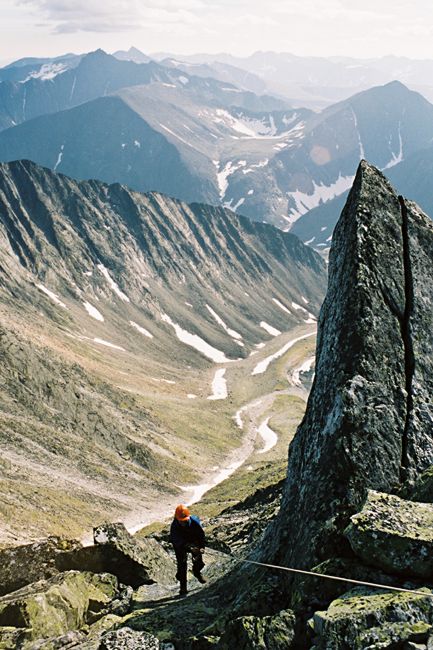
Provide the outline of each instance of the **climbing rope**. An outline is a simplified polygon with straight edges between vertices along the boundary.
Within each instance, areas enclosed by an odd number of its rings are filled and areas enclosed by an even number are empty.
[[[351,579],[343,577],[292,568],[288,567],[265,563],[244,559],[239,559],[238,562],[252,564],[268,568],[270,568],[306,575],[339,581],[365,586],[400,592],[404,592],[425,597],[433,598],[433,593],[428,593],[416,590],[413,590],[405,588],[386,585],[364,581]]]

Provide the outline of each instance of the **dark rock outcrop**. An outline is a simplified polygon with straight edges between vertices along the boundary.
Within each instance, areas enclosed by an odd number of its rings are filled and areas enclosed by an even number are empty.
[[[394,575],[383,570],[363,563],[357,558],[346,558],[337,557],[326,561],[312,568],[312,572],[324,575],[340,577],[341,581],[320,577],[306,576],[297,587],[296,591],[292,592],[292,599],[295,604],[297,599],[307,602],[310,610],[323,610],[334,600],[338,598],[352,588],[353,584],[343,579],[359,581],[395,587],[402,587],[408,589],[417,589],[424,586],[423,582],[412,578],[408,580],[399,575]]]
[[[363,561],[389,572],[403,575],[416,576],[427,579],[433,577],[433,506],[429,504],[413,503],[391,495],[370,491],[362,510],[351,517],[351,522],[345,532],[353,550]]]
[[[433,347],[431,269],[433,245],[433,223],[415,205],[399,198],[383,175],[363,161],[360,166],[352,189],[335,231],[329,262],[329,288],[320,314],[316,363],[316,375],[305,416],[290,447],[288,477],[278,521],[268,537],[266,556],[274,548],[274,559],[288,566],[310,567],[324,559],[351,551],[342,535],[351,515],[360,509],[368,488],[389,493],[407,479],[413,480],[433,462],[432,392],[431,351]]]
[[[431,622],[433,618],[433,600],[431,591],[425,588],[426,596],[401,593],[370,592],[364,589],[355,589],[333,602],[326,612],[315,612],[312,623],[315,635],[315,649],[320,650],[363,650],[367,648],[403,648],[403,641],[426,641],[432,628]]]
[[[58,573],[55,562],[58,554],[68,551],[77,550],[82,545],[77,541],[53,536],[39,542],[0,550],[0,596],[17,590],[24,586],[42,579],[46,579]]]
[[[404,486],[400,494],[402,497],[412,501],[426,503],[433,503],[433,466],[431,466],[420,475],[413,485]]]
[[[115,524],[104,524],[94,529],[94,535],[95,545],[82,548],[72,552],[59,555],[56,560],[58,568],[63,571],[72,570],[91,571],[97,573],[104,573],[109,572],[117,576],[120,582],[135,588],[141,585],[156,582],[169,585],[173,582],[176,570],[172,559],[154,539],[139,540],[130,535],[122,523]]]

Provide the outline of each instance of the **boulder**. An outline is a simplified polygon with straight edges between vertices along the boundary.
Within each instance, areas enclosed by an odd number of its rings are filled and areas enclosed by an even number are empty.
[[[292,611],[287,610],[283,610],[276,615],[261,618],[254,616],[246,616],[235,619],[229,622],[223,634],[217,647],[223,650],[231,650],[235,648],[238,650],[287,650],[292,647],[295,635],[295,617]]]
[[[62,552],[74,550],[82,547],[79,541],[52,536],[44,540],[25,545],[7,548],[0,551],[0,596],[17,590],[26,585],[39,580],[48,578],[58,573],[55,562],[57,555]]]
[[[369,491],[367,499],[361,511],[351,517],[351,522],[345,532],[354,552],[365,562],[390,572],[408,576],[433,577],[433,505],[407,501],[392,495]]]
[[[119,596],[119,590],[117,578],[109,574],[100,575],[84,572],[70,572],[56,575],[48,580],[43,580],[24,587],[17,591],[0,598],[0,626],[8,626],[30,630],[30,638],[34,640],[58,637],[70,631],[79,629],[86,624],[91,624],[110,611],[110,603]]]
[[[166,551],[153,539],[138,539],[130,535],[122,523],[103,524],[94,529],[94,537],[95,545],[78,549],[74,551],[61,554],[56,559],[56,564],[59,570],[80,570],[101,573],[108,572],[117,576],[121,583],[136,588],[143,584],[150,584],[154,582],[165,584],[172,584],[176,572],[175,563]]]
[[[159,640],[154,636],[146,632],[135,631],[127,627],[124,627],[117,630],[107,632],[102,636],[98,650],[159,650],[160,646]]]
[[[314,647],[318,650],[365,650],[365,648],[399,648],[398,642],[427,640],[433,621],[433,591],[424,587],[425,596],[403,592],[389,592],[358,587],[332,602],[328,610],[315,612],[311,622],[314,632]]]
[[[263,545],[263,556],[274,563],[300,568],[309,568],[329,558],[351,553],[343,533],[352,515],[360,510],[368,489],[391,493],[408,479],[413,481],[433,463],[433,367],[433,266],[433,222],[417,206],[399,197],[381,172],[362,160],[346,204],[334,232],[330,254],[328,291],[319,316],[316,359],[316,377],[309,398],[305,416],[290,446],[287,476],[280,512]]]

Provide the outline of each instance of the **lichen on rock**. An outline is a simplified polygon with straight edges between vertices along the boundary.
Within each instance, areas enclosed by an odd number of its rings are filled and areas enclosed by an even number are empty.
[[[284,610],[273,616],[260,617],[252,616],[245,616],[230,621],[217,646],[221,650],[231,650],[236,647],[239,650],[287,650],[292,647],[295,635],[294,629],[295,625],[295,618],[293,612],[288,610]]]
[[[338,599],[332,602],[327,611],[315,612],[312,623],[315,636],[314,642],[316,650],[345,650],[349,647],[353,650],[363,650],[371,645],[366,645],[368,634],[373,635],[372,628],[376,637],[391,641],[397,636],[397,640],[412,640],[411,635],[422,632],[426,637],[433,620],[433,591],[426,588],[422,589],[426,595],[413,594],[402,592],[398,593],[357,588],[348,592]],[[371,647],[390,647],[388,646],[376,646]]]
[[[367,499],[361,511],[351,517],[351,522],[345,532],[354,552],[365,562],[392,573],[425,578],[433,577],[433,505],[406,501],[396,496],[373,491],[369,491]]]
[[[72,630],[77,630],[86,624],[94,622],[110,611],[110,602],[119,595],[118,581],[115,576],[108,574],[99,575],[86,572],[71,571],[63,574],[59,574],[47,580],[40,581],[0,598],[0,626],[10,626],[16,628],[24,628],[30,630],[29,637],[34,640],[60,636]]]

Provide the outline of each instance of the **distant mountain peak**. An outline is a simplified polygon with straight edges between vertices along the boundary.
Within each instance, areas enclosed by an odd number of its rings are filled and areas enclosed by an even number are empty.
[[[134,46],[132,46],[128,49],[128,53],[133,54],[137,54],[141,55],[146,56],[143,52]]]
[[[88,59],[94,58],[92,59],[101,58],[111,58],[111,55],[106,52],[103,49],[99,48],[94,51],[89,52],[89,53],[83,58]]]

